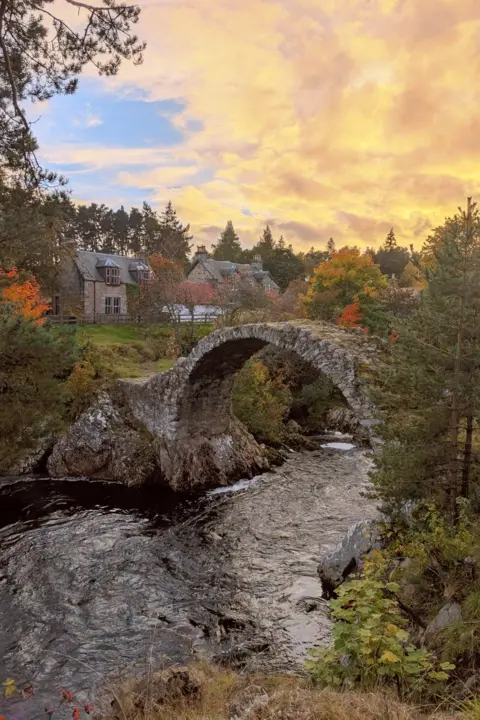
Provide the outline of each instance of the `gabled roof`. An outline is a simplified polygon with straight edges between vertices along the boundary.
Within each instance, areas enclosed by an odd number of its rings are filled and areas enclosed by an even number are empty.
[[[234,263],[230,261],[216,260],[209,258],[197,258],[194,262],[190,271],[200,263],[212,278],[220,282],[237,272],[240,276],[247,277],[252,277],[261,283],[268,277],[273,288],[280,289],[274,280],[269,271],[259,270],[255,264],[248,264]]]
[[[138,281],[134,273],[137,270],[149,271],[150,268],[142,259],[122,256],[110,253],[100,253],[82,250],[77,250],[75,258],[75,263],[80,273],[85,280],[92,280],[100,282],[104,282],[103,274],[99,271],[106,267],[115,267],[119,269],[122,283],[130,284]]]

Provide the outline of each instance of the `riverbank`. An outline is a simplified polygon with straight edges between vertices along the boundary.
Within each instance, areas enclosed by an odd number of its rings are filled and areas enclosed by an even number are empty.
[[[313,452],[292,453],[282,467],[234,486],[182,500],[116,484],[73,479],[57,480],[22,478],[3,482],[0,497],[0,609],[4,630],[0,636],[0,682],[12,677],[20,687],[31,683],[35,688],[34,707],[37,713],[65,687],[85,703],[97,697],[102,686],[116,682],[120,675],[141,674],[147,659],[153,668],[165,662],[184,663],[196,659],[233,666],[251,674],[301,671],[307,648],[329,640],[330,622],[317,571],[318,562],[342,538],[349,525],[374,513],[374,504],[363,497],[371,461],[362,449],[319,448]]]
[[[203,663],[174,670],[152,673],[144,680],[136,681],[132,680],[115,689],[107,698],[112,704],[108,711],[103,713],[102,720],[203,720],[426,720],[467,720],[470,716],[465,712],[454,713],[432,708],[421,708],[399,702],[394,695],[379,692],[365,693],[322,691],[312,686],[308,680],[290,676],[241,675],[226,668],[221,668]]]

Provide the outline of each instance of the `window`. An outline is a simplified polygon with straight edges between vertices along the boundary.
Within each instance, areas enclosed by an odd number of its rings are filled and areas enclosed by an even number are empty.
[[[148,282],[149,276],[149,271],[145,271],[139,270],[138,273],[138,279],[139,283],[144,283]]]
[[[105,267],[105,281],[107,285],[120,285],[120,273],[119,268],[111,267]]]
[[[121,310],[121,297],[105,297],[105,314],[120,314]]]

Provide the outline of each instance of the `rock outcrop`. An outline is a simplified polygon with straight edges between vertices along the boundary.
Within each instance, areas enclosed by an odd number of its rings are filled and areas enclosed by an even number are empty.
[[[382,548],[382,540],[376,521],[360,521],[351,526],[342,540],[322,561],[318,567],[318,572],[322,585],[324,597],[330,598],[335,589],[351,574],[360,570],[363,564],[364,558],[373,550]]]
[[[117,480],[129,486],[136,486],[144,484],[154,475],[157,465],[153,440],[144,429],[138,430],[128,425],[120,410],[108,394],[103,393],[94,405],[82,414],[66,433],[55,445],[47,463],[48,472],[52,477],[81,476],[104,480]]]

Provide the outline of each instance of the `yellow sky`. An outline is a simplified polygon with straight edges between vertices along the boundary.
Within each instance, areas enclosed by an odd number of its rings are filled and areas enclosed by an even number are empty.
[[[143,11],[137,34],[149,44],[141,67],[124,66],[118,78],[104,82],[118,91],[126,85],[147,92],[149,99],[179,98],[187,103],[184,112],[174,120],[183,129],[192,121],[200,121],[203,130],[187,132],[182,148],[158,149],[158,164],[153,158],[140,173],[129,168],[145,149],[124,151],[131,154],[117,174],[117,183],[156,188],[152,200],[162,205],[170,197],[185,221],[190,221],[198,241],[215,239],[219,228],[231,219],[247,245],[254,241],[266,219],[299,249],[326,243],[330,236],[340,243],[378,246],[393,224],[399,242],[420,244],[431,226],[439,224],[472,194],[476,195],[480,180],[480,0],[202,0],[140,0]],[[211,171],[209,181],[194,182],[196,171]],[[97,163],[108,162],[109,148],[104,153],[94,150]]]

